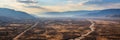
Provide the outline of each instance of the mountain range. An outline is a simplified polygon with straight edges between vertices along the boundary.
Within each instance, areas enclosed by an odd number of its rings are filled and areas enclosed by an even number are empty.
[[[61,12],[49,12],[43,13],[46,15],[53,15],[51,16],[59,15],[66,16],[67,15],[71,15],[79,17],[120,17],[120,9],[106,9],[104,10],[99,10],[87,11],[88,10],[80,11],[73,11]]]
[[[4,8],[0,8],[0,21],[11,21],[15,20],[13,21],[18,20],[31,20],[35,19],[35,17],[27,13],[19,11],[16,11],[12,9]]]
[[[81,11],[73,11],[59,12],[50,12],[42,13],[46,15],[57,16],[66,16],[67,14],[67,16],[71,15],[75,17],[115,17],[119,18],[120,16],[120,9],[106,9],[104,10],[99,10],[89,11],[85,10]],[[25,12],[17,11],[12,9],[4,8],[0,8],[0,21],[7,21],[20,20],[33,20],[37,18]]]
[[[90,16],[99,17],[120,17],[120,9],[108,9],[104,10],[98,10],[99,12],[92,13],[86,14],[86,16]],[[116,15],[118,16],[115,16]]]

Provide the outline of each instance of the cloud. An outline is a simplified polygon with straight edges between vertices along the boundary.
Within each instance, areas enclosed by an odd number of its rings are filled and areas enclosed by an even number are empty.
[[[63,12],[63,11],[71,11],[71,10],[87,10],[85,9],[86,8],[85,6],[84,3],[88,2],[89,0],[82,1],[82,0],[80,1],[80,0],[68,0],[68,3],[67,4],[55,5],[53,6],[48,5],[48,6],[43,6],[44,8],[51,9],[51,10],[57,11],[57,12]],[[75,3],[76,1],[77,3]],[[77,1],[78,1],[78,2]],[[59,3],[58,3],[59,4]],[[85,7],[85,8],[84,7]],[[89,9],[88,10],[89,10]]]
[[[116,8],[120,8],[120,1],[118,0],[92,0],[87,2],[83,5],[96,5],[93,7],[96,7],[106,9]]]
[[[24,12],[30,13],[30,14],[36,14],[41,12],[46,12],[46,11],[49,11],[49,9],[47,9],[38,5],[36,2],[29,1],[27,2],[27,0],[23,2],[23,1],[20,2],[20,1],[17,0],[0,0],[0,8],[10,8],[10,9],[18,10],[18,11],[24,11]],[[27,3],[26,2],[27,2]]]
[[[32,3],[39,3],[35,0],[17,0],[18,2],[23,3],[29,4]]]
[[[9,8],[22,11],[27,12],[32,14],[36,14],[42,12],[54,11],[57,12],[69,11],[82,10],[100,10],[105,9],[116,8],[120,8],[120,1],[118,0],[0,0],[0,7],[3,8]]]
[[[16,0],[16,2],[26,4],[26,6],[37,6],[37,3],[39,3],[35,0]]]
[[[102,5],[112,3],[120,3],[120,0],[92,0],[86,3],[87,4],[93,4]]]
[[[47,9],[38,5],[38,1],[36,0],[17,0],[17,2],[26,4],[27,5],[23,5],[27,8],[36,8],[46,10],[46,11],[50,9]]]

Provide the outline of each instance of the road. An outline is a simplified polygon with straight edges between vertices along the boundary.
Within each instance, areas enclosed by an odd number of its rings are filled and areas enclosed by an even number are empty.
[[[19,38],[25,33],[36,26],[39,22],[38,20],[34,25],[20,33],[20,34],[13,38],[13,40],[18,40],[18,38]]]
[[[95,27],[94,26],[95,24],[93,20],[89,20],[89,19],[87,20],[91,22],[91,25],[88,27],[92,30],[88,32],[89,33],[84,34],[79,37],[72,39],[69,40],[79,40],[83,39],[91,33],[95,31]],[[34,25],[22,32],[14,38],[12,39],[14,40],[18,40],[18,38],[19,38],[25,33],[36,26],[39,22],[36,22]]]
[[[72,40],[82,40],[83,39],[91,33],[95,31],[95,24],[93,20],[89,20],[89,19],[87,20],[91,22],[91,25],[88,27],[92,30],[87,33],[82,35],[81,36],[74,39],[69,39]]]

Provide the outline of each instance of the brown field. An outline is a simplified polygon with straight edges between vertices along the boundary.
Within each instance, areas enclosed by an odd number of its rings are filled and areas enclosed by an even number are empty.
[[[25,32],[24,31],[29,28],[33,25],[35,24],[33,22],[29,23],[16,23],[18,22],[14,23],[8,23],[0,25],[0,40],[13,40],[15,37],[23,32],[25,33],[21,35],[20,34],[19,38],[16,39],[19,40],[80,40],[78,37],[80,37],[85,34],[91,31],[91,29],[89,28],[91,24],[90,21],[89,21],[86,19],[41,19],[37,25],[34,25],[36,26],[32,28]],[[120,22],[117,18],[117,20],[103,19],[92,19],[90,20],[94,21],[95,25],[94,23],[95,31],[92,32],[88,35],[84,37],[86,38],[80,39],[83,40],[120,40]],[[79,39],[76,39],[77,38]]]

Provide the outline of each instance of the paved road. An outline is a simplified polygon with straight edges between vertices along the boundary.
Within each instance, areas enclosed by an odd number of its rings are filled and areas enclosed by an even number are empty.
[[[18,38],[19,38],[25,33],[36,26],[39,22],[38,20],[34,25],[27,29],[22,32],[14,38],[12,39],[14,40],[18,40]]]
[[[89,19],[87,20],[91,22],[91,25],[88,27],[92,30],[88,32],[89,33],[84,34],[79,37],[74,39],[69,39],[72,40],[79,40],[83,39],[91,33],[95,31],[95,27],[94,26],[95,24],[93,20],[89,20]]]

